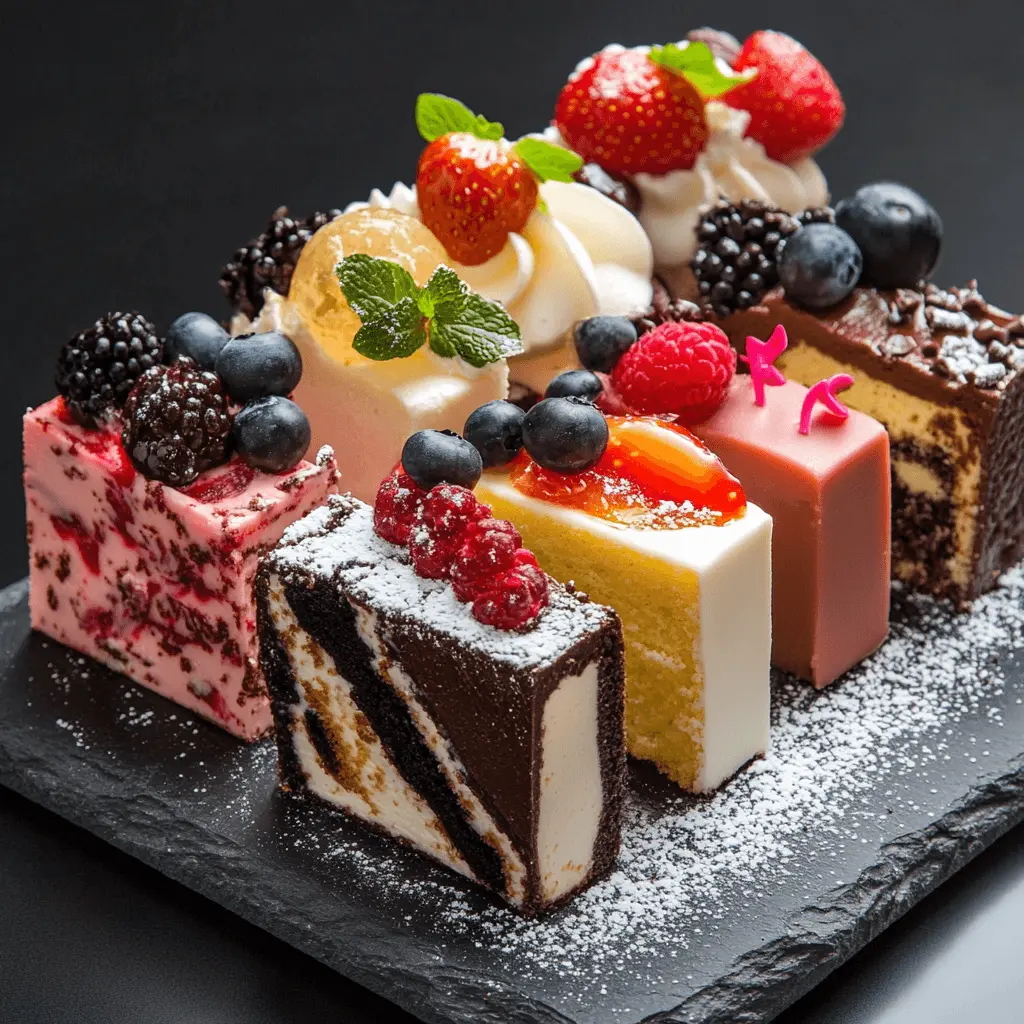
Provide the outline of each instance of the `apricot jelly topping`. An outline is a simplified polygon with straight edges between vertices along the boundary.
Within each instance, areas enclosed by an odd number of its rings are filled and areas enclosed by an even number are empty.
[[[747,499],[739,481],[728,472],[720,460],[683,426],[670,420],[645,417],[608,417],[609,443],[604,455],[593,467],[580,473],[566,474],[544,469],[522,451],[510,467],[510,481],[522,494],[579,510],[621,525],[650,529],[675,529],[696,525],[721,525],[743,514]]]

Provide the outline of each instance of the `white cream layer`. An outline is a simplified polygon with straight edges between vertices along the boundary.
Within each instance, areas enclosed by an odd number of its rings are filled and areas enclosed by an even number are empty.
[[[538,860],[541,886],[545,902],[554,901],[580,885],[591,873],[604,802],[599,745],[599,723],[598,664],[594,661],[578,675],[564,678],[545,703],[542,720],[541,782],[538,833]]]

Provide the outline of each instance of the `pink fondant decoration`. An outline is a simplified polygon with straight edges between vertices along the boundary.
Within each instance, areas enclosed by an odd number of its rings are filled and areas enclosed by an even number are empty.
[[[880,423],[862,413],[851,411],[841,430],[815,429],[806,438],[793,429],[808,390],[792,380],[774,391],[765,408],[752,403],[753,382],[746,375],[735,377],[723,405],[706,421],[691,428],[740,480],[749,498],[772,516],[773,612],[772,663],[822,688],[876,649],[886,636],[890,593],[890,475],[888,435]]]
[[[781,371],[773,365],[774,360],[788,347],[788,338],[784,327],[780,323],[774,330],[768,341],[764,342],[753,336],[748,336],[746,340],[746,355],[740,357],[742,361],[748,364],[753,385],[755,405],[764,407],[765,403],[765,386],[782,386],[786,381]]]
[[[836,393],[850,387],[855,380],[850,374],[840,373],[818,382],[809,389],[803,401],[800,412],[799,432],[803,435],[809,434],[812,414],[815,404],[820,401],[826,409],[840,419],[845,420],[849,417],[849,410],[836,398]]]

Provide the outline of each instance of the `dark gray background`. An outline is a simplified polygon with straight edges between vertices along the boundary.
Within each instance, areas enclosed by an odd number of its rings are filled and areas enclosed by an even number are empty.
[[[215,283],[219,267],[284,201],[299,215],[364,197],[370,188],[412,176],[420,146],[411,118],[415,93],[428,89],[454,94],[517,134],[545,124],[563,79],[577,60],[606,42],[663,42],[707,22],[743,35],[760,26],[789,30],[825,61],[848,101],[848,124],[821,158],[835,197],[878,177],[901,179],[927,195],[945,218],[947,247],[936,279],[947,284],[977,277],[986,296],[1017,311],[1023,308],[1020,182],[1024,165],[1024,81],[1019,70],[1024,8],[997,0],[697,2],[324,3],[180,2],[169,4],[1,4],[3,125],[0,152],[0,244],[5,318],[0,384],[0,584],[25,574],[18,418],[25,407],[50,397],[55,351],[66,338],[112,306],[136,306],[163,327],[181,311],[226,312]],[[20,799],[0,791],[0,1021],[55,1024],[396,1021],[407,1019],[383,1002]],[[1018,960],[1024,934],[1024,836],[1017,830],[788,1015],[785,1023],[906,1024],[980,1020],[1000,1024],[1024,1020],[1024,981]]]

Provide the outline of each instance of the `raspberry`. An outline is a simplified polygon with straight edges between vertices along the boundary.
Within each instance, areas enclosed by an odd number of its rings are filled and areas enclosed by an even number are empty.
[[[472,615],[482,623],[503,629],[515,629],[526,625],[539,614],[546,601],[546,579],[544,598],[536,596],[536,582],[531,578],[531,566],[510,569],[492,581],[484,592],[473,601]]]
[[[463,537],[451,571],[452,581],[459,599],[465,601],[472,600],[498,575],[512,568],[515,564],[515,557],[522,539],[511,523],[487,517],[473,523]]]
[[[422,518],[435,536],[452,536],[465,530],[471,522],[489,514],[487,508],[479,503],[469,489],[453,484],[445,483],[433,487],[428,493],[422,507]]]
[[[675,413],[683,424],[696,424],[707,418],[721,404],[736,367],[736,355],[723,331],[714,324],[679,322],[662,324],[641,338],[623,356],[613,372],[612,381],[616,391],[634,411],[648,414]]]
[[[392,543],[404,545],[408,542],[413,527],[417,521],[425,496],[425,494],[411,478],[400,472],[396,472],[383,481],[378,491],[374,506],[374,524],[375,532],[384,539]]]
[[[453,537],[439,537],[434,535],[426,525],[421,522],[411,531],[408,546],[414,569],[418,575],[430,579],[444,579],[449,577],[459,548],[460,538],[458,534]]]

